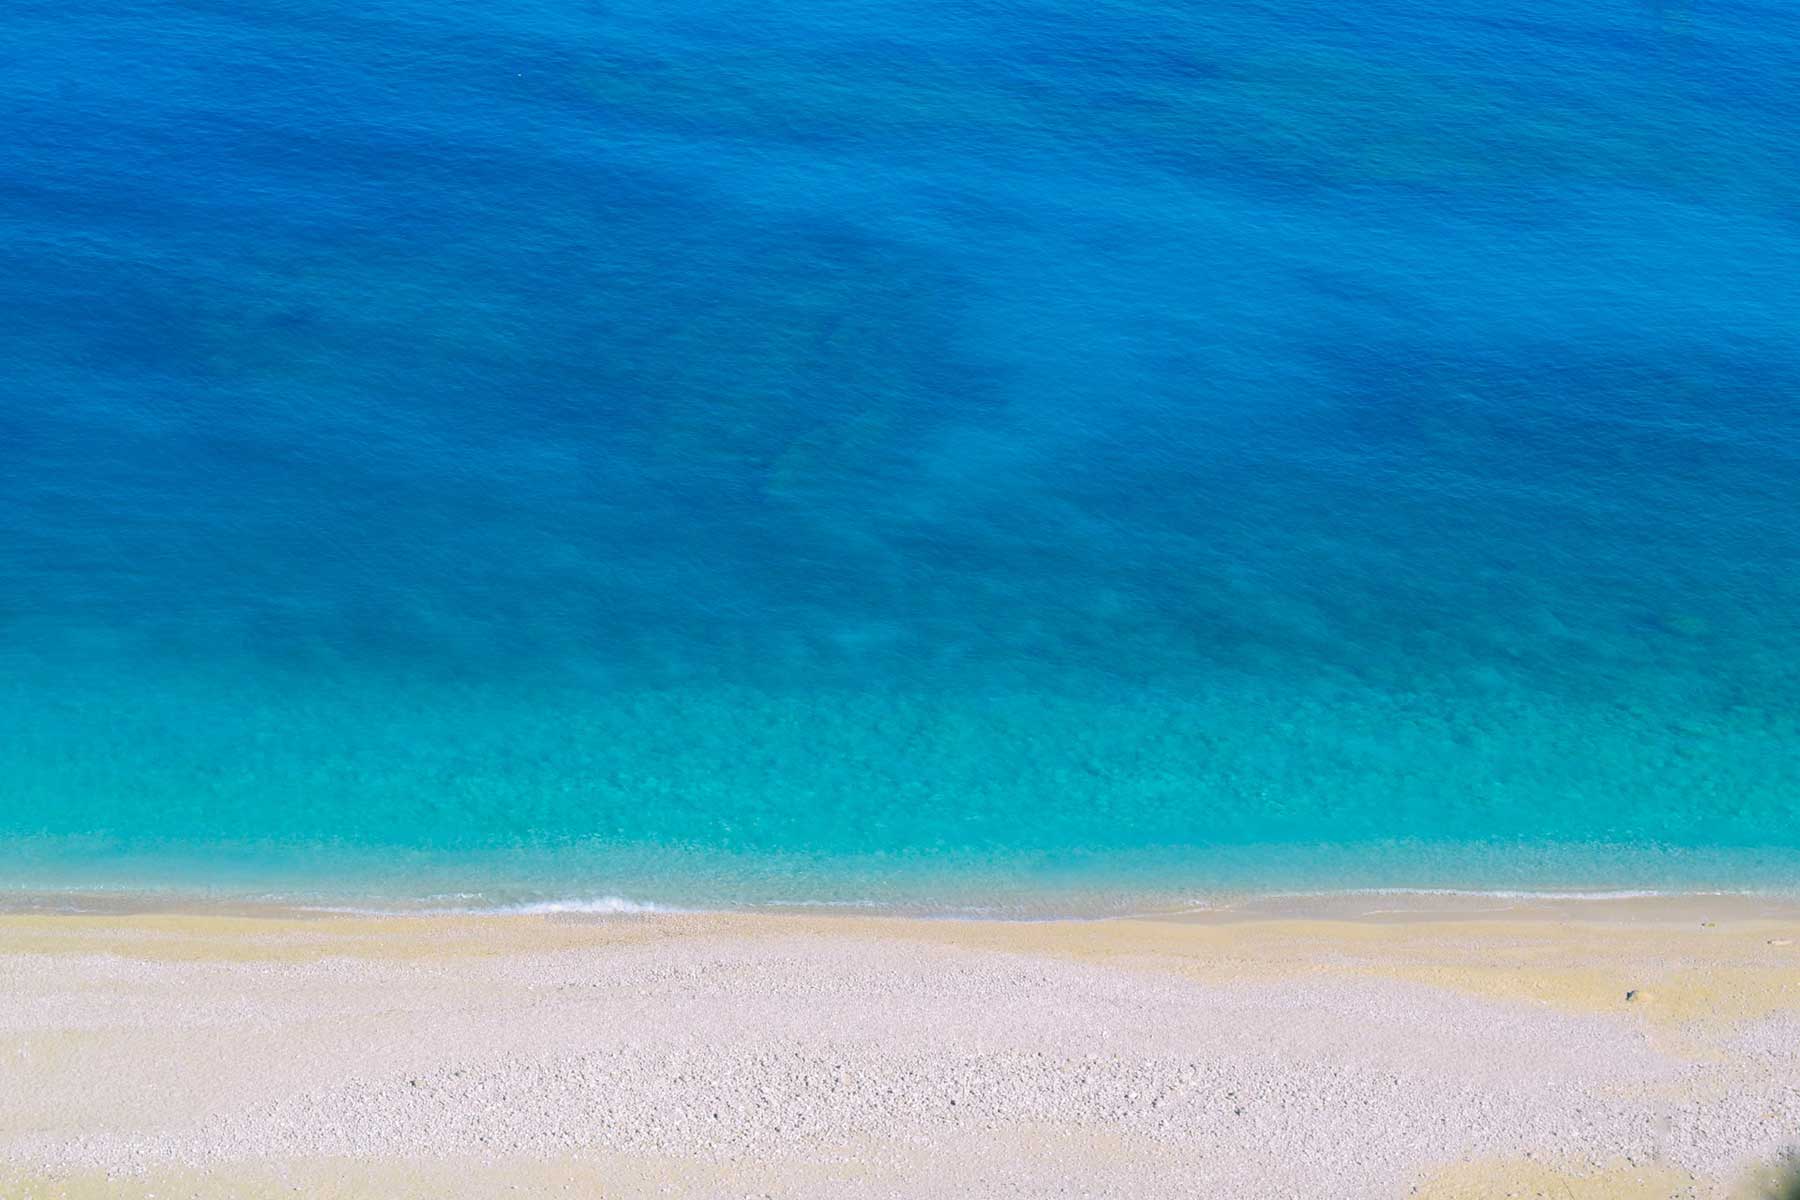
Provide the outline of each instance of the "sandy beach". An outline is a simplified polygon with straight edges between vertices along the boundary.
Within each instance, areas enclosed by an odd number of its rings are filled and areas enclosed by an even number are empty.
[[[1768,1194],[1769,1169],[1800,1143],[1800,912],[1770,902],[1722,897],[1577,902],[1347,895],[1245,904],[1226,911],[1144,919],[1016,923],[780,914],[358,917],[287,912],[14,913],[0,917],[0,1196],[637,1196],[1732,1197]]]

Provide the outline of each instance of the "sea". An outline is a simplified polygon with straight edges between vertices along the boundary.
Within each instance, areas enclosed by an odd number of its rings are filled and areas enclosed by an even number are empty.
[[[852,908],[1002,916],[1162,911],[1255,892],[1396,889],[1575,892],[1800,891],[1800,8],[1764,0],[368,0],[6,0],[0,34],[0,898],[142,895],[416,909]]]

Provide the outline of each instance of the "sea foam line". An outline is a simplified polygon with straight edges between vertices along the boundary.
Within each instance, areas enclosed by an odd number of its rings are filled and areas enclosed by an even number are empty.
[[[614,895],[591,898],[534,901],[500,905],[478,909],[464,909],[458,911],[520,915],[551,915],[564,914],[609,915],[670,914],[690,912],[694,910],[636,900]]]

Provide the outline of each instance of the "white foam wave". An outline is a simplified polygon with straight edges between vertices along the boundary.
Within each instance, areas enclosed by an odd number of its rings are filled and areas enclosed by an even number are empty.
[[[550,915],[569,914],[592,915],[618,915],[663,914],[684,912],[688,910],[616,896],[602,896],[597,898],[548,900],[498,906],[483,911],[522,915]]]

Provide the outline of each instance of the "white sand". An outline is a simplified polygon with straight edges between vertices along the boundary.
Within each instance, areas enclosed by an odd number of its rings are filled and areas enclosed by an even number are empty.
[[[595,1195],[1397,1197],[1419,1187],[1446,1196],[1557,1194],[1585,1174],[1612,1180],[1607,1194],[1720,1196],[1800,1141],[1800,920],[1621,908],[1578,922],[1544,911],[1442,921],[1279,920],[1001,924],[762,916],[557,919],[105,917],[0,917],[0,1162],[0,1196],[331,1194],[516,1195],[517,1191]]]

